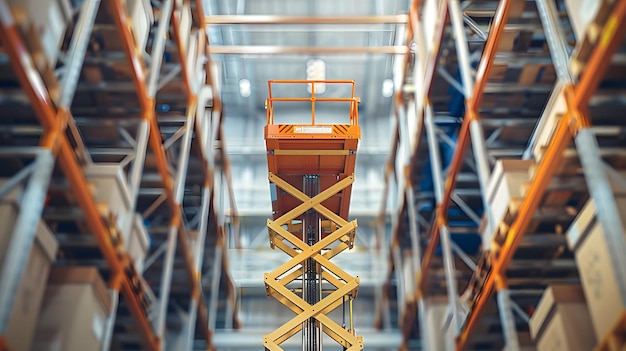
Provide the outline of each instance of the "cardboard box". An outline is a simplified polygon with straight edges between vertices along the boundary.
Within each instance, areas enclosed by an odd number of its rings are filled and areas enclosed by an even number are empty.
[[[600,8],[602,1],[596,0],[565,0],[565,4],[571,25],[574,30],[575,34],[577,40],[582,40],[589,25],[594,19]]]
[[[529,325],[531,335],[536,342],[536,351],[590,351],[596,346],[596,338],[593,331],[582,288],[577,285],[552,285],[546,289],[536,309],[531,318]]]
[[[593,200],[589,200],[583,208],[569,230],[567,237],[570,248],[575,251],[575,256],[582,284],[589,307],[591,318],[596,335],[601,338],[611,330],[622,314],[626,312],[626,307],[623,303],[617,282],[618,277],[614,269],[605,236],[601,226],[596,219],[596,209]],[[619,189],[614,188],[617,206],[621,217],[622,224],[626,223],[626,196],[620,196]]]
[[[122,168],[119,163],[92,163],[85,170],[85,175],[88,181],[94,185],[94,198],[96,202],[107,206],[107,211],[116,217],[116,224],[118,229],[123,230],[125,221],[129,215],[131,204],[131,196],[126,178]],[[125,241],[129,235],[124,235]]]
[[[30,252],[20,281],[18,286],[13,305],[13,310],[9,318],[5,335],[7,344],[10,350],[30,350],[39,312],[45,289],[45,282],[48,277],[51,263],[55,260],[58,244],[54,236],[44,222],[39,221],[36,231],[36,237]],[[0,244],[0,262],[4,262],[12,234],[13,229],[19,210],[16,204],[7,201],[5,197],[4,202],[0,203]],[[17,195],[17,190],[12,193]]]
[[[151,27],[154,22],[154,16],[150,0],[126,0],[126,8],[132,24],[132,29],[136,44],[136,47],[140,49],[140,52],[145,52],[146,47]]]
[[[517,336],[518,341],[519,345],[519,351],[535,351],[537,350],[535,346],[535,344],[529,332],[524,332],[518,331]],[[502,349],[502,351],[510,351],[510,350],[506,348],[506,344]]]
[[[9,4],[16,19],[20,24],[21,30],[26,32],[30,26],[34,31],[45,56],[46,60],[50,66],[54,67],[56,63],[67,26],[72,17],[72,8],[70,2],[66,0],[9,0]]]
[[[179,7],[180,10],[179,29],[182,40],[183,48],[188,51],[189,46],[188,42],[191,36],[192,20],[193,20],[191,10],[191,6],[190,2],[184,2],[181,7]]]
[[[134,215],[133,229],[130,236],[126,242],[126,249],[132,259],[133,259],[136,270],[140,273],[143,271],[143,266],[145,261],[146,255],[149,250],[150,242],[142,217],[138,214]]]
[[[425,350],[446,350],[446,343],[445,332],[442,327],[445,323],[447,316],[449,306],[447,302],[447,299],[438,297],[428,297],[424,299],[424,309],[423,314],[425,322],[424,329],[427,334],[433,337],[427,339],[428,344],[424,345]]]
[[[494,228],[501,222],[504,221],[509,213],[509,205],[512,200],[519,201],[522,197],[521,188],[523,183],[529,181],[529,167],[535,162],[531,160],[503,159],[497,162],[488,183],[487,190],[488,201],[492,217]],[[492,230],[485,230],[483,233],[482,243],[484,248],[490,248],[493,232]],[[491,226],[484,226],[488,228]]]
[[[551,95],[542,114],[531,140],[533,144],[531,145],[534,158],[538,162],[541,160],[551,140],[558,123],[567,110],[567,105],[563,93],[563,89],[557,86]]]
[[[97,269],[93,267],[59,267],[51,270],[34,342],[33,351],[72,351],[99,350],[104,332],[105,322],[111,308],[108,294]]]

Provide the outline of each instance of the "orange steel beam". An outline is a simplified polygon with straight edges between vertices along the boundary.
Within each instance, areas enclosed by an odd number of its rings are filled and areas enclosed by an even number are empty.
[[[568,110],[565,116],[559,121],[549,146],[537,169],[537,172],[527,193],[534,195],[525,198],[520,207],[517,218],[512,225],[492,269],[484,284],[480,295],[467,320],[466,327],[457,341],[457,350],[463,350],[467,345],[473,329],[477,326],[480,317],[489,301],[495,286],[495,277],[499,275],[505,275],[505,271],[509,264],[529,224],[553,175],[557,168],[562,154],[578,130],[591,126],[587,114],[581,112],[586,110],[589,100],[596,90],[607,69],[609,63],[622,40],[626,29],[626,1],[622,0],[617,4],[603,29],[599,44],[595,47],[577,85],[564,87],[564,91],[568,105]]]
[[[447,225],[447,210],[451,193],[456,181],[456,176],[460,170],[462,165],[465,152],[468,145],[469,137],[469,118],[466,117],[460,129],[455,151],[453,156],[444,188],[444,193],[441,204],[437,205],[436,214],[436,218],[430,230],[430,240],[426,249],[423,255],[420,279],[417,286],[422,293],[425,289],[425,278],[429,269],[436,248],[439,242],[440,229],[442,225]]]
[[[428,89],[424,92],[428,97],[437,62],[437,59],[441,43],[446,22],[448,17],[447,6],[447,2],[442,2],[440,10],[444,19],[440,22],[440,26],[436,30],[436,46],[432,53],[427,59],[426,76],[423,83]],[[409,45],[411,40],[418,42],[421,38],[414,39],[414,36],[416,31],[415,27],[419,25],[418,10],[422,0],[413,0],[409,12],[409,24],[407,42]],[[407,316],[402,319],[403,337],[405,345],[406,344],[410,330],[416,316],[409,312]],[[426,255],[431,257],[424,258],[423,262],[430,262],[439,238],[438,235],[433,237],[432,232],[429,237],[433,238],[432,242],[428,244],[434,246],[432,251],[426,251]],[[417,278],[416,300],[422,296],[424,281],[420,278],[424,276],[421,273]],[[398,92],[395,102],[397,106],[403,105],[403,100],[402,95]],[[410,57],[408,52],[404,59],[405,66],[408,65]],[[389,255],[389,266],[392,267],[393,261],[391,254]],[[403,74],[403,80],[402,87],[407,78],[406,71]],[[398,229],[392,234],[397,241]],[[388,179],[385,177],[385,187],[388,188]],[[393,165],[394,163],[391,158],[386,163]],[[410,177],[405,174],[406,181],[411,182]],[[417,306],[407,306],[407,311]],[[407,168],[404,173],[409,173]],[[397,143],[394,143],[394,147],[397,147]],[[395,151],[390,154],[395,155]],[[385,216],[382,212],[380,216]],[[420,133],[419,138],[423,135]]]
[[[198,299],[198,317],[203,325],[208,325],[208,319],[205,312],[206,306],[203,294],[194,294],[200,283],[200,273],[196,272],[193,263],[193,258],[188,243],[186,229],[182,220],[182,208],[176,203],[174,195],[173,182],[169,172],[164,148],[161,142],[161,135],[154,107],[154,99],[148,96],[144,64],[135,45],[126,11],[120,0],[116,0],[109,3],[120,34],[123,48],[128,58],[137,94],[142,111],[142,118],[148,121],[150,125],[150,134],[149,143],[155,156],[157,168],[162,179],[168,206],[172,214],[171,223],[178,227],[179,232],[177,236],[184,260],[186,269],[192,284],[192,295],[196,295]],[[207,328],[200,328],[208,339],[209,332]],[[190,102],[189,106],[193,106],[195,102],[195,96]]]
[[[36,71],[10,14],[8,7],[4,1],[0,1],[0,12],[5,13],[0,18],[0,38],[8,54],[15,73],[33,108],[46,134],[50,132],[54,133],[64,115],[69,116],[69,111],[56,111],[45,86],[39,75]],[[110,234],[98,210],[76,158],[74,151],[66,135],[61,133],[56,139],[58,151],[58,161],[71,186],[74,191],[74,195],[85,216],[87,222],[95,237],[103,256],[114,275],[123,274],[125,269],[130,263],[127,255],[120,258],[112,242]],[[129,289],[122,289],[122,292],[132,314],[137,322],[146,346],[148,350],[160,350],[160,341],[154,334],[141,307],[138,297]],[[131,276],[124,274],[124,286],[132,287]],[[59,126],[65,129],[65,124]]]
[[[127,254],[120,258],[117,253],[110,236],[108,230],[99,213],[81,169],[76,161],[76,157],[72,148],[66,137],[61,139],[61,144],[59,152],[59,163],[67,177],[78,203],[82,209],[88,224],[94,234],[103,254],[109,265],[113,274],[123,272],[130,262]],[[122,292],[130,310],[140,328],[142,336],[149,350],[161,350],[160,340],[154,334],[146,316],[143,311],[139,297],[133,291],[133,278],[126,275],[122,285]]]
[[[174,1],[171,18],[176,46],[177,48],[181,69],[186,94],[189,100],[191,99],[193,94],[192,93],[189,79],[187,63],[187,52],[184,48],[183,43],[183,38],[181,37],[180,22],[179,18],[176,15],[177,6],[177,2]]]
[[[47,89],[37,72],[31,59],[30,55],[25,47],[17,28],[15,26],[8,6],[5,1],[0,1],[0,13],[7,13],[8,17],[0,17],[1,26],[0,31],[0,39],[4,46],[14,69],[14,73],[21,84],[29,100],[35,102],[31,106],[39,119],[44,131],[50,131],[54,129],[56,118],[56,113],[54,110],[54,105],[47,91]]]
[[[499,2],[489,33],[482,56],[476,71],[476,82],[474,87],[473,94],[468,105],[468,110],[476,111],[477,112],[483,96],[485,87],[489,76],[503,31],[508,18],[510,6],[514,0],[503,0]]]
[[[456,177],[461,168],[470,137],[469,128],[471,123],[479,118],[477,112],[488,77],[492,67],[493,60],[497,51],[498,44],[508,17],[509,10],[512,0],[503,0],[499,4],[478,68],[473,96],[466,100],[467,110],[461,127],[459,131],[458,139],[444,187],[444,192],[442,201],[437,207],[437,219],[431,228],[430,235],[431,240],[424,253],[422,264],[422,274],[418,283],[419,289],[423,289],[425,285],[425,277],[428,270],[437,245],[439,240],[439,227],[447,222],[447,210],[456,181]]]
[[[97,208],[81,169],[76,161],[74,152],[66,137],[60,139],[61,143],[58,158],[61,166],[71,186],[74,190],[74,194],[85,215],[87,222],[94,234],[105,258],[114,274],[122,271],[129,265],[130,261],[127,254],[120,258],[116,252],[107,228],[100,215]],[[133,292],[132,286],[134,278],[125,274],[122,286],[122,293],[130,311],[138,325],[146,346],[151,350],[161,350],[160,340],[155,335],[141,306],[140,298]]]
[[[496,277],[505,275],[505,271],[509,264],[537,208],[548,185],[558,166],[562,153],[572,140],[572,135],[570,131],[572,116],[568,112],[558,123],[552,139],[544,155],[537,168],[537,172],[527,192],[533,196],[526,196],[521,205],[516,219],[511,226],[505,242],[502,246],[497,257],[494,257],[494,266],[485,281],[478,297],[466,321],[465,327],[457,341],[456,350],[463,350],[467,347],[473,330],[478,326],[478,322],[490,300],[496,286]]]
[[[444,17],[435,31],[436,39],[435,47],[432,53],[426,60],[426,76],[423,83],[427,88],[425,92],[426,98],[429,96],[432,82],[435,74],[435,70],[438,62],[437,58],[443,37],[445,26],[448,19],[448,7],[447,2],[443,2],[440,6],[441,17]],[[432,227],[429,236],[431,240],[422,258],[422,263],[426,263],[426,265],[422,264],[421,273],[418,279],[416,293],[420,294],[424,289],[423,269],[430,264],[434,250],[438,243],[438,225]],[[416,30],[415,26],[419,26],[418,11],[421,0],[415,0],[412,5],[409,13],[411,34],[414,35]],[[398,95],[396,102],[397,104],[401,103],[401,95]],[[390,158],[390,164],[394,164]],[[416,39],[421,41],[421,38]],[[392,261],[391,256],[389,261]],[[396,155],[395,152],[391,154]],[[397,232],[393,234],[397,235]]]
[[[205,32],[206,27],[206,23],[202,20],[205,18],[205,14],[203,6],[203,1],[201,0],[197,0],[195,1],[196,7],[196,13],[198,20],[198,25],[206,37],[206,30]]]

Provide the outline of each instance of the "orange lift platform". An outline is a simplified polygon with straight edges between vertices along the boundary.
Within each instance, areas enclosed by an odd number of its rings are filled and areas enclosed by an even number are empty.
[[[269,96],[266,101],[267,119],[265,133],[273,218],[268,220],[270,247],[280,249],[292,258],[265,277],[267,295],[275,298],[295,313],[295,317],[264,337],[265,350],[282,351],[280,344],[301,332],[303,351],[319,350],[324,342],[324,335],[342,345],[345,350],[363,350],[363,339],[355,335],[352,316],[352,300],[356,297],[359,281],[329,260],[341,252],[353,247],[357,224],[355,220],[347,222],[360,130],[358,123],[358,109],[359,99],[354,96],[355,82],[344,80],[270,80],[268,84]],[[332,104],[346,106],[344,115],[333,110],[336,115],[322,117],[320,113],[316,122],[316,109],[323,111]],[[345,309],[349,304],[349,322],[344,313],[341,323],[331,319],[326,315],[341,306]],[[335,92],[349,91],[349,97],[317,97],[327,87]],[[310,119],[303,121],[298,109],[303,106],[310,106]],[[305,91],[306,87],[311,94],[307,97],[293,97],[294,92]],[[275,96],[272,89],[288,92],[287,97]],[[288,118],[298,115],[298,121]],[[288,113],[281,113],[283,106]]]

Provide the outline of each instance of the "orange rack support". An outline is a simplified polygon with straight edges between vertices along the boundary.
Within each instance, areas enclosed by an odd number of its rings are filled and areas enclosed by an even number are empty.
[[[208,317],[206,313],[206,303],[203,295],[193,292],[200,287],[200,274],[195,270],[191,251],[188,244],[188,236],[182,218],[182,206],[177,202],[174,192],[174,182],[169,173],[165,151],[161,140],[161,136],[154,105],[154,98],[149,96],[144,71],[144,62],[135,47],[134,40],[128,22],[128,16],[125,9],[120,1],[111,1],[111,5],[127,57],[132,68],[131,72],[142,110],[142,118],[148,121],[150,128],[150,145],[155,155],[157,167],[162,179],[168,205],[172,214],[171,225],[178,228],[178,239],[185,263],[186,269],[192,284],[192,299],[197,299],[198,315],[201,320],[202,325],[208,325]],[[195,111],[196,95],[188,95],[188,113]],[[191,94],[186,72],[183,73],[187,94]],[[201,328],[202,333],[209,339],[208,329]],[[176,30],[175,40],[180,39]],[[187,69],[186,65],[182,68]]]
[[[456,181],[456,177],[461,169],[464,157],[470,138],[470,124],[479,118],[477,112],[487,81],[497,49],[499,41],[507,21],[509,9],[512,2],[511,0],[500,1],[481,60],[477,69],[475,87],[472,95],[467,103],[468,108],[459,131],[458,139],[446,181],[444,187],[444,193],[441,204],[437,207],[437,213],[438,219],[431,229],[429,234],[431,239],[424,253],[422,264],[422,274],[418,284],[418,288],[423,291],[425,284],[425,279],[432,260],[433,255],[439,241],[439,228],[447,222],[445,216]]]
[[[146,350],[160,350],[160,340],[155,336],[144,312],[138,297],[134,291],[135,271],[126,269],[130,262],[127,256],[120,257],[117,252],[112,242],[111,233],[101,217],[79,165],[74,151],[65,133],[61,133],[59,129],[64,130],[69,112],[56,109],[40,76],[36,71],[5,2],[0,2],[0,10],[3,14],[0,18],[0,38],[8,54],[16,75],[29,99],[45,133],[51,132],[56,133],[56,146],[58,150],[58,158],[61,168],[65,174],[78,202],[84,213],[91,230],[113,275],[123,274],[124,278],[121,289],[145,342]]]
[[[595,47],[578,83],[565,87],[565,96],[568,103],[568,110],[565,116],[560,119],[544,156],[538,165],[536,173],[528,191],[533,196],[526,196],[521,205],[516,219],[511,226],[505,242],[501,248],[498,256],[494,256],[494,262],[492,270],[484,283],[479,296],[467,319],[465,327],[457,342],[456,350],[464,350],[467,346],[473,331],[477,326],[479,318],[488,304],[490,298],[495,289],[496,276],[505,272],[524,234],[559,163],[562,153],[579,131],[590,126],[588,118],[584,112],[591,98],[596,91],[612,57],[623,38],[626,30],[626,1],[620,1],[615,7],[607,23],[609,23],[602,32],[600,44]]]

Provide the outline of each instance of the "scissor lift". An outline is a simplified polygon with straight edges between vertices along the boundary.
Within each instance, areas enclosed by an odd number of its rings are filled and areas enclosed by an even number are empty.
[[[351,276],[329,260],[345,250],[353,247],[357,225],[356,220],[347,221],[360,129],[358,125],[358,99],[354,95],[355,81],[272,80],[268,82],[269,97],[266,101],[267,121],[265,132],[270,185],[272,192],[273,219],[268,219],[269,238],[271,247],[280,249],[292,258],[264,277],[267,295],[275,298],[295,313],[295,317],[264,337],[265,350],[283,350],[279,345],[301,331],[303,351],[317,351],[322,349],[323,332],[342,346],[346,350],[354,351],[363,349],[363,339],[355,335],[352,317],[352,300],[356,297],[360,278]],[[302,123],[276,124],[274,118],[276,102],[287,103],[311,103],[311,119]],[[349,122],[342,124],[324,124],[316,123],[315,109],[317,105],[335,102],[348,105]],[[312,94],[308,97],[276,97],[271,93],[276,84],[304,90],[307,84]],[[350,97],[316,97],[316,85],[327,85],[329,89],[350,86]],[[341,324],[328,317],[329,313],[342,305],[344,313]],[[346,326],[345,313],[346,304],[349,305],[349,321]]]

